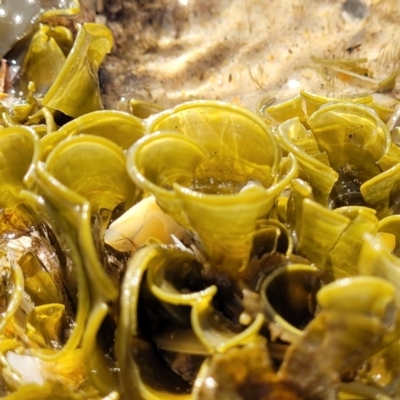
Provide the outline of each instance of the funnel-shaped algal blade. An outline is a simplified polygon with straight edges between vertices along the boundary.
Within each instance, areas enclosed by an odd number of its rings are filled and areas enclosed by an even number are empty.
[[[51,153],[46,162],[46,170],[55,177],[58,181],[90,202],[92,212],[97,214],[102,208],[113,210],[118,204],[125,203],[129,206],[133,204],[136,192],[135,186],[130,180],[125,167],[125,157],[122,150],[112,142],[99,136],[80,135],[61,142]]]
[[[251,249],[257,218],[268,215],[273,208],[277,195],[286,187],[297,171],[297,165],[294,157],[282,159],[277,141],[263,120],[249,111],[220,102],[199,101],[188,103],[164,112],[150,119],[150,131],[162,130],[140,139],[128,152],[128,170],[135,183],[155,196],[161,207],[182,225],[192,231],[198,239],[200,246],[213,264],[222,269],[232,272],[245,268]]]
[[[0,152],[1,156],[0,181],[0,204],[1,208],[11,208],[17,205],[20,200],[20,191],[29,188],[32,184],[32,173],[40,157],[40,141],[35,132],[31,129],[26,127],[17,126],[2,129],[0,132]]]
[[[365,171],[372,174],[377,174],[381,172],[380,168],[377,164],[379,161],[389,149],[391,142],[390,133],[385,124],[381,121],[376,113],[364,105],[351,103],[339,103],[335,104],[327,104],[311,115],[307,122],[313,133],[321,151],[325,151],[328,155],[330,166],[336,170],[346,168],[350,168],[355,171]]]
[[[293,118],[282,123],[278,128],[276,134],[285,149],[293,154],[296,158],[299,164],[299,168],[307,181],[311,185],[314,198],[322,205],[327,206],[329,201],[329,197],[332,189],[338,177],[338,173],[332,168],[318,158],[317,154],[325,154],[319,152],[318,145],[312,133],[306,130],[298,118]],[[313,154],[309,154],[307,149],[314,148]]]
[[[140,138],[144,135],[145,129],[144,125],[140,119],[130,114],[124,112],[112,110],[100,110],[80,116],[64,125],[56,131],[49,134],[44,137],[41,142],[42,146],[42,158],[44,161],[54,147],[63,140],[73,136],[84,134],[103,137],[112,141],[124,150],[128,149],[132,145]]]
[[[113,45],[113,38],[111,32],[107,27],[96,24],[87,23],[83,25],[78,25],[78,34],[62,68],[43,99],[42,104],[48,108],[60,111],[67,115],[75,118],[90,112],[103,109],[100,96],[98,73],[99,67],[107,53],[109,53]]]

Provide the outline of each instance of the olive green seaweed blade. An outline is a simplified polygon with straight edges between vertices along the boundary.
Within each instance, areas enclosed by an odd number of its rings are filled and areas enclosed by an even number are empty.
[[[396,214],[384,218],[379,221],[378,232],[375,238],[393,255],[399,257],[400,253],[400,214]]]
[[[333,247],[349,224],[349,219],[322,206],[309,198],[305,198],[302,202],[301,207],[297,208],[296,220],[301,217],[300,223],[295,225],[300,227],[296,233],[298,240],[296,247],[296,251],[300,254],[306,257],[320,268],[322,268],[330,266],[329,258],[329,254]]]
[[[305,175],[305,179],[308,181],[312,188],[313,195],[316,201],[325,206],[328,205],[330,193],[338,177],[338,175],[336,171],[313,156],[305,152],[297,143],[300,139],[309,137],[309,140],[315,141],[300,122],[298,118],[293,118],[282,123],[279,126],[276,133],[278,139],[284,148],[295,156],[301,170]]]
[[[101,110],[89,113],[76,118],[64,125],[55,132],[50,133],[42,139],[42,159],[45,160],[50,152],[58,143],[67,138],[82,134],[98,136],[108,139],[118,145],[124,150],[128,149],[132,145],[145,134],[145,128],[143,122],[138,118],[130,114],[124,112],[113,110]]]
[[[148,191],[154,195],[161,208],[172,216],[177,222],[186,227],[190,226],[189,220],[182,207],[181,203],[173,189],[173,185],[179,182],[182,185],[187,186],[191,185],[192,177],[198,165],[208,157],[206,151],[191,139],[183,136],[175,132],[161,132],[145,136],[134,144],[129,150],[127,154],[127,163],[128,173],[135,184],[143,189]]]
[[[300,95],[303,100],[306,111],[309,117],[313,112],[317,111],[320,107],[325,105],[329,103],[339,103],[344,101],[353,103],[362,104],[369,106],[373,103],[373,95],[366,95],[364,96],[345,99],[335,98],[331,98],[320,96],[305,90],[301,90]]]
[[[385,319],[387,311],[394,299],[395,293],[395,287],[390,283],[381,278],[366,276],[355,277],[340,279],[322,288],[317,294],[317,300],[324,310],[348,311],[362,313],[369,315],[371,314],[380,318]]]
[[[130,110],[133,115],[139,118],[143,119],[147,118],[152,115],[160,112],[164,110],[164,107],[161,106],[155,103],[148,102],[134,98],[130,100]]]
[[[128,170],[134,182],[145,190],[150,191],[156,198],[161,208],[172,216],[179,223],[193,232],[199,240],[201,246],[212,262],[221,268],[233,272],[245,266],[250,253],[257,218],[267,214],[271,211],[276,197],[285,187],[296,172],[296,163],[293,157],[288,158],[286,175],[278,176],[271,175],[275,160],[272,166],[256,164],[257,157],[251,163],[224,143],[225,138],[221,139],[217,138],[216,150],[213,150],[214,142],[209,142],[196,131],[193,135],[162,131],[143,137],[128,151]],[[235,132],[222,132],[222,136],[236,135]],[[217,136],[217,132],[212,132],[211,137]],[[267,140],[275,141],[273,137]],[[222,155],[215,156],[215,152]]]
[[[76,390],[67,386],[56,380],[51,380],[42,385],[34,384],[27,384],[22,386],[16,391],[4,397],[5,400],[35,400],[39,399],[44,400],[85,400],[89,398],[96,400],[118,400],[119,396],[117,392],[113,392],[104,397],[99,396],[93,397],[93,394],[87,393],[83,390]]]
[[[349,218],[349,224],[340,237],[340,238],[331,251],[329,257],[334,273],[335,278],[346,276],[353,276],[357,275],[357,264],[359,256],[363,243],[363,238],[366,232],[373,235],[378,232],[378,219],[375,210],[366,207],[356,206],[348,206],[335,209],[334,212]]]
[[[106,54],[110,52],[113,44],[112,34],[108,28],[102,25],[89,23],[82,25],[78,25],[78,33],[73,46],[69,54],[61,71],[43,99],[42,104],[49,108],[61,111],[65,114],[72,117],[78,117],[84,114],[102,109],[98,76],[98,70],[101,63]]]
[[[275,399],[295,400],[300,398],[296,392],[295,388],[282,382],[274,373],[273,364],[268,351],[265,338],[260,337],[252,342],[243,346],[233,348],[222,354],[215,354],[204,362],[195,381],[193,392],[193,400],[213,400],[270,398]],[[262,395],[267,392],[267,397]]]
[[[157,131],[174,130],[194,140],[208,152],[210,159],[223,160],[240,160],[244,167],[252,168],[253,179],[265,179],[269,180],[268,184],[272,184],[276,176],[280,161],[280,148],[267,123],[260,117],[254,113],[244,108],[227,103],[216,101],[199,100],[187,102],[150,117],[147,122],[148,132],[153,133]],[[225,174],[230,173],[229,164],[225,166]]]
[[[197,262],[195,256],[191,253],[172,249],[166,250],[159,247],[159,253],[163,253],[162,261],[156,265],[152,265],[148,268],[147,279],[148,286],[153,295],[160,300],[163,304],[177,306],[191,306],[191,314],[190,319],[193,332],[199,343],[203,345],[203,353],[210,354],[217,352],[225,352],[227,349],[253,341],[257,337],[264,320],[263,316],[260,312],[253,322],[247,327],[240,332],[230,331],[219,319],[218,315],[215,311],[212,302],[217,290],[216,286],[212,285],[200,290],[194,291],[188,290],[185,286],[185,282],[184,277],[189,274],[193,266]]]
[[[19,195],[21,190],[29,188],[32,184],[32,173],[40,157],[40,142],[38,137],[32,129],[20,126],[5,128],[0,131],[0,203],[2,207],[7,207],[11,208],[21,201]]]
[[[342,207],[335,210],[330,210],[307,198],[302,201],[302,209],[299,208],[295,218],[301,218],[298,231],[296,232],[298,239],[296,247],[296,251],[300,254],[306,257],[318,267],[327,271],[336,279],[344,277],[357,275],[357,264],[359,255],[362,247],[363,239],[365,233],[375,234],[378,229],[378,220],[375,215],[375,211],[365,207]]]
[[[140,302],[145,281],[152,295],[160,301],[163,307],[178,307],[183,305],[191,307],[191,316],[192,328],[201,338],[204,343],[203,347],[195,338],[193,343],[193,335],[181,342],[174,343],[178,352],[190,354],[193,348],[201,348],[201,354],[211,354],[217,351],[225,352],[229,348],[249,343],[259,338],[258,333],[263,321],[262,315],[241,334],[236,334],[221,326],[215,316],[210,321],[208,311],[212,312],[212,298],[216,291],[216,287],[212,286],[196,292],[189,292],[184,289],[187,270],[191,263],[197,263],[193,254],[168,247],[155,245],[151,245],[139,249],[130,260],[123,280],[121,290],[119,323],[116,335],[116,355],[121,372],[121,399],[156,400],[191,399],[190,388],[182,394],[182,382],[162,363],[155,357],[154,346],[143,334],[143,330],[140,324]],[[167,341],[175,340],[169,333]],[[156,334],[155,342],[159,344]],[[181,332],[175,331],[178,337]]]
[[[391,143],[391,138],[387,127],[380,119],[374,111],[367,107],[361,104],[349,103],[336,103],[323,106],[310,116],[307,122],[311,129],[318,143],[320,150],[327,152],[330,164],[336,171],[343,168],[350,168],[355,171],[365,171],[371,174],[379,174],[381,170],[377,163],[385,154],[389,150]]]
[[[120,371],[121,399],[156,400],[169,400],[178,399],[187,400],[191,399],[191,394],[178,394],[171,386],[177,383],[177,377],[165,368],[165,364],[160,363],[158,359],[154,354],[154,347],[142,338],[138,318],[138,308],[141,285],[147,270],[162,263],[168,250],[156,245],[150,245],[139,250],[129,261],[122,283],[121,289],[119,322],[116,334],[116,344],[115,349]],[[151,368],[147,367],[150,362]]]
[[[388,128],[373,110],[361,104],[349,103],[337,103],[324,105],[311,115],[307,122],[311,129],[318,143],[320,150],[327,153],[331,167],[340,174],[332,193],[333,206],[357,204],[367,206],[376,209],[378,218],[382,218],[393,212],[393,201],[399,189],[400,181],[398,172],[399,166],[395,149]]]
[[[357,276],[337,280],[323,287],[317,294],[317,300],[320,310],[314,319],[308,324],[299,340],[293,344],[287,353],[278,373],[281,377],[288,380],[300,389],[305,398],[322,398],[337,391],[341,376],[345,376],[351,371],[357,370],[367,362],[373,356],[386,347],[399,336],[397,324],[398,316],[398,309],[394,301],[395,289],[391,283],[380,278],[367,276]],[[371,393],[359,382],[357,398],[377,398],[381,395],[371,397]],[[304,367],[305,360],[319,366],[310,370]],[[385,390],[377,390],[383,394]]]
[[[97,335],[101,325],[109,310],[109,303],[117,299],[118,293],[115,282],[110,279],[100,261],[91,224],[92,218],[100,215],[104,209],[111,212],[117,205],[124,204],[128,207],[134,203],[137,191],[126,170],[126,160],[123,150],[116,144],[109,140],[99,136],[89,135],[79,135],[63,141],[54,148],[47,158],[45,166],[47,174],[57,183],[49,197],[62,216],[67,217],[69,228],[65,234],[69,234],[76,242],[77,252],[83,273],[80,275],[89,290],[91,308],[82,340],[82,347],[85,359],[90,363],[87,367],[89,376],[93,385],[104,394],[117,387],[117,374],[100,349],[96,341]],[[71,199],[69,204],[61,204],[67,198]],[[60,199],[54,198],[61,194]]]
[[[282,331],[281,335],[286,340],[290,342],[295,341],[302,335],[302,330],[298,325],[308,318],[304,310],[309,306],[308,302],[313,290],[320,289],[314,281],[319,282],[315,278],[321,275],[321,270],[312,265],[300,264],[292,264],[283,267],[279,267],[266,277],[262,283],[260,291],[261,297],[261,301],[267,321],[273,324]],[[281,315],[284,312],[288,317]],[[284,307],[278,302],[284,303]],[[292,321],[288,320],[289,315]],[[298,317],[302,315],[301,319]],[[277,310],[278,306],[280,310]]]
[[[260,100],[259,105],[260,105],[259,110],[260,109],[259,113],[266,118],[271,118],[277,122],[275,123],[281,123],[289,119],[294,118],[299,118],[301,122],[305,122],[307,118],[303,108],[302,99],[300,95],[298,95],[291,99],[268,106],[263,106],[262,104],[264,100]]]
[[[24,277],[21,269],[19,265],[14,261],[9,261],[6,257],[0,258],[0,266],[4,275],[6,275],[9,270],[12,284],[7,284],[6,303],[6,309],[2,313],[0,320],[0,331],[3,335],[6,324],[15,316],[19,309],[23,300],[24,294]],[[4,287],[4,284],[1,286]]]
[[[61,281],[61,277],[57,275],[53,276],[48,271],[38,257],[36,257],[32,252],[28,252],[20,258],[18,262],[23,272],[24,278],[24,289],[30,296],[36,306],[38,306],[53,303],[62,303],[63,299],[55,281],[58,277]]]
[[[255,226],[256,220],[264,215],[268,215],[272,208],[277,194],[294,175],[295,166],[280,186],[271,189],[266,190],[261,186],[256,185],[247,187],[235,195],[205,195],[177,185],[173,187],[189,220],[190,228],[197,236],[206,253],[215,264],[233,272],[236,268],[245,269],[251,249],[255,232]]]
[[[366,234],[364,240],[357,266],[360,274],[370,276],[375,276],[386,280],[395,286],[395,297],[397,305],[400,306],[400,259],[390,252],[382,242],[370,234]]]
[[[49,303],[47,304],[35,307],[28,315],[27,318],[28,334],[32,340],[39,344],[43,348],[58,348],[62,346],[63,340],[63,332],[65,328],[65,305],[61,303]]]
[[[137,193],[136,188],[129,178],[125,166],[126,160],[122,149],[111,141],[101,137],[90,135],[79,135],[59,143],[52,151],[47,159],[46,164],[41,163],[35,174],[35,178],[39,188],[39,193],[49,205],[49,210],[57,213],[56,218],[60,226],[64,228],[63,233],[74,245],[75,251],[70,254],[75,256],[76,269],[83,268],[82,283],[90,288],[90,297],[93,302],[108,302],[116,299],[117,293],[114,284],[106,274],[100,262],[95,245],[91,225],[91,219],[104,209],[112,210],[118,205],[125,202],[128,208],[134,201]],[[104,312],[99,308],[99,314]]]
[[[62,233],[63,240],[68,247],[75,274],[76,274],[78,303],[76,319],[76,323],[72,332],[64,346],[58,353],[48,354],[37,349],[34,354],[44,360],[53,361],[58,360],[76,347],[81,342],[83,357],[86,363],[86,371],[92,384],[102,393],[108,393],[116,388],[116,370],[110,366],[96,339],[101,325],[109,310],[109,304],[117,299],[118,292],[114,282],[107,275],[100,261],[94,241],[94,236],[91,228],[92,214],[90,203],[80,194],[69,188],[54,177],[47,169],[57,172],[57,162],[53,163],[51,155],[47,160],[48,164],[39,163],[35,171],[35,178],[40,196],[37,201]],[[113,204],[110,194],[106,193],[94,206],[94,211],[102,204]],[[53,150],[52,154],[62,153],[63,145],[69,145],[64,142]],[[66,171],[68,156],[63,158],[60,154],[60,160]],[[92,140],[105,141],[112,144],[121,152],[121,148],[102,138],[91,137]],[[86,194],[93,194],[96,187],[92,186]],[[123,156],[120,160],[123,166],[125,161]],[[74,139],[79,141],[86,138],[79,137]],[[72,155],[76,154],[73,147]],[[99,153],[94,151],[95,156]]]
[[[31,42],[23,61],[21,68],[22,72],[19,84],[19,89],[24,92],[27,92],[29,83],[33,82],[35,86],[35,94],[39,96],[44,96],[57,77],[64,65],[66,57],[56,41],[49,35],[50,27],[45,25],[40,25],[39,29],[35,33],[32,38]]]
[[[395,199],[398,194],[400,186],[400,162],[387,170],[373,177],[362,184],[360,188],[360,191],[367,204],[376,210],[380,218],[383,218],[392,213]]]
[[[90,288],[87,275],[96,275],[96,268],[86,269],[89,260],[87,248],[82,253],[82,233],[88,229],[83,217],[86,213],[88,218],[88,206],[82,197],[63,186],[46,171],[43,163],[39,163],[34,175],[36,185],[40,196],[34,196],[31,192],[26,192],[27,199],[33,204],[36,200],[36,206],[62,232],[63,240],[68,247],[77,285],[77,307],[74,328],[60,352],[52,354],[44,353],[38,349],[31,350],[42,359],[53,361],[62,357],[70,351],[76,349],[82,339],[94,296],[91,290],[105,293],[105,297],[111,300],[116,294],[112,293],[108,279],[102,281],[99,275],[96,286]],[[90,258],[92,261],[94,248],[90,248]],[[91,245],[90,241],[83,246]],[[106,286],[101,288],[102,284]]]
[[[133,204],[137,193],[136,187],[129,178],[125,165],[125,157],[121,148],[109,140],[99,136],[89,135],[80,135],[63,141],[56,146],[49,155],[46,161],[46,170],[60,182],[71,190],[84,197],[90,203],[92,212],[96,214],[103,208],[112,211],[119,203],[126,203],[128,207]]]

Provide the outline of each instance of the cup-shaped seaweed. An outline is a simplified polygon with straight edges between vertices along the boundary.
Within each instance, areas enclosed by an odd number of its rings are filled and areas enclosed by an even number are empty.
[[[274,205],[276,197],[286,186],[296,173],[296,164],[293,157],[289,156],[288,161],[283,164],[278,144],[263,120],[247,110],[220,102],[199,101],[184,104],[174,109],[165,111],[149,120],[149,130],[152,134],[140,139],[128,152],[128,170],[135,183],[155,196],[160,206],[182,225],[190,230],[198,237],[200,245],[213,263],[220,268],[233,272],[245,267],[249,256],[257,219],[269,214]]]
[[[176,250],[166,251],[160,247],[158,251],[160,255],[163,254],[162,261],[149,267],[147,277],[147,282],[150,292],[167,307],[176,306],[186,306],[191,308],[190,313],[190,318],[191,328],[199,344],[203,346],[205,354],[211,354],[217,352],[225,352],[228,348],[247,343],[256,337],[263,322],[263,318],[261,312],[248,327],[242,329],[241,332],[230,331],[228,327],[224,325],[222,316],[213,310],[212,300],[217,291],[217,287],[214,285],[195,291],[188,290],[188,283],[185,279],[190,273],[190,264],[197,262],[193,254]]]
[[[341,279],[334,282],[321,289],[317,295],[317,300],[324,310],[348,311],[357,312],[380,317],[383,320],[388,317],[388,311],[393,312],[390,306],[394,302],[395,290],[393,285],[380,278],[361,276],[356,277]]]
[[[347,168],[354,172],[362,171],[374,175],[382,172],[377,164],[388,150],[391,143],[390,135],[386,126],[373,111],[363,105],[351,103],[339,103],[325,105],[311,115],[307,122],[311,129],[318,144],[319,149],[327,153],[331,167],[338,171]]]
[[[90,202],[92,213],[98,213],[103,207],[111,211],[119,204],[125,202],[129,207],[134,202],[136,191],[125,170],[125,158],[122,150],[114,143],[104,138],[92,135],[80,135],[61,142],[50,154],[46,162],[46,168],[54,177],[71,190],[82,196]]]
[[[358,207],[354,206],[342,207],[334,210],[330,210],[309,199],[304,199],[302,207],[296,216],[299,220],[300,230],[296,232],[298,239],[296,249],[298,253],[304,256],[321,268],[331,273],[335,279],[348,276],[353,276],[357,274],[356,266],[363,242],[364,233],[376,234],[378,227],[378,221],[373,210],[366,207]]]
[[[278,128],[277,132],[277,136],[284,148],[293,154],[297,159],[299,166],[299,172],[300,176],[309,182],[312,188],[314,198],[320,203],[324,205],[328,205],[329,197],[335,183],[338,178],[338,174],[334,169],[330,167],[325,154],[320,151],[312,131],[307,131],[298,118],[294,118],[282,123]]]
[[[200,265],[192,253],[158,245],[151,245],[138,250],[128,264],[126,274],[122,283],[120,306],[120,322],[116,338],[116,350],[121,370],[121,385],[129,398],[152,398],[157,399],[188,398],[189,396],[182,394],[183,381],[169,370],[156,357],[154,344],[162,351],[168,351],[182,355],[200,355],[204,357],[218,353],[225,353],[228,349],[248,344],[259,338],[259,331],[264,321],[261,312],[248,327],[242,327],[240,332],[231,329],[226,319],[214,309],[213,298],[217,291],[216,285],[198,285],[202,282],[192,280],[197,288],[192,288],[188,280]],[[143,330],[142,324],[143,310],[152,310],[147,329]],[[153,344],[149,343],[147,336],[152,329]],[[152,361],[150,370],[146,365],[144,359]],[[155,376],[154,371],[159,372]]]
[[[320,96],[302,89],[300,94],[288,100],[270,105],[271,97],[262,98],[259,102],[258,107],[259,112],[264,118],[271,119],[276,123],[282,123],[289,119],[297,117],[303,122],[306,122],[308,117],[324,105],[341,103],[345,102],[357,104],[362,104],[374,110],[383,122],[388,122],[395,109],[378,103],[375,100],[373,95],[350,96],[345,98],[337,98]]]
[[[360,274],[375,276],[386,280],[394,285],[396,289],[395,294],[397,305],[400,306],[400,259],[394,254],[392,254],[384,243],[372,235],[366,233],[364,240],[357,266]],[[393,222],[392,220],[391,227],[381,227],[383,232],[390,230],[392,233],[395,228],[396,232],[399,228],[394,225],[398,225],[399,221]]]
[[[400,256],[400,215],[398,214],[397,214],[383,218],[379,223],[378,228],[378,232],[375,237],[380,243],[384,247],[392,254],[398,257]]]
[[[164,399],[168,400],[177,399],[189,400],[192,395],[179,393],[183,382],[177,375],[168,370],[155,354],[154,346],[143,337],[142,326],[139,320],[139,300],[141,296],[141,289],[143,280],[148,269],[166,262],[168,251],[159,246],[153,245],[139,250],[130,260],[122,284],[121,290],[119,324],[116,334],[116,344],[115,348],[120,370],[120,382],[122,390],[126,398],[145,399]]]
[[[341,390],[369,398],[380,397],[369,394],[369,386],[364,386],[359,382],[353,386],[340,383],[340,377],[347,376],[352,371],[356,371],[373,356],[389,346],[392,341],[398,341],[398,328],[396,324],[398,317],[398,310],[394,301],[394,286],[390,283],[375,277],[359,276],[337,280],[320,289],[316,296],[319,307],[319,314],[308,324],[299,340],[295,342],[287,353],[278,374],[283,378],[288,380],[299,388],[301,392],[307,392],[310,398],[322,398],[330,392]],[[301,367],[303,360],[320,365],[311,375],[308,370]]]
[[[11,208],[16,206],[20,200],[19,194],[21,190],[25,189],[32,184],[32,172],[40,157],[40,145],[39,138],[32,129],[25,127],[17,126],[2,129],[0,132],[0,152],[1,156],[0,193],[1,197],[0,204],[1,208]]]
[[[296,340],[302,334],[302,330],[310,321],[314,316],[316,301],[315,297],[317,292],[321,286],[322,271],[318,270],[315,266],[302,264],[292,264],[287,266],[278,268],[265,278],[262,284],[260,291],[263,307],[268,320],[278,326],[284,333],[284,337],[290,341]]]
[[[83,134],[103,137],[114,142],[124,150],[128,149],[135,142],[144,135],[145,131],[144,125],[140,119],[130,114],[124,112],[112,110],[100,110],[80,116],[64,125],[56,131],[49,134],[44,137],[41,142],[42,152],[42,159],[46,159],[48,155],[55,146],[62,141],[70,137]]]
[[[398,172],[399,167],[397,154],[393,146],[388,128],[373,110],[361,104],[340,102],[323,105],[307,119],[304,126],[297,117],[283,123],[278,127],[277,135],[284,148],[295,155],[299,163],[300,169],[299,175],[311,184],[315,200],[321,204],[334,208],[351,205],[359,205],[366,206],[376,209],[379,219],[392,212],[395,197],[398,191],[400,180]]]
[[[61,111],[67,115],[74,117],[78,117],[89,112],[103,109],[100,97],[99,82],[97,73],[100,65],[106,54],[111,50],[113,43],[113,38],[111,32],[107,27],[96,24],[87,23],[83,25],[78,25],[78,33],[73,46],[66,59],[62,69],[44,97],[42,103],[45,107]]]
[[[148,120],[148,131],[151,133],[164,130],[175,130],[184,135],[193,139],[204,147],[208,153],[210,158],[216,160],[226,159],[231,160],[239,159],[257,165],[258,169],[269,169],[271,175],[268,180],[273,180],[277,171],[280,161],[280,151],[275,139],[271,134],[270,129],[263,120],[253,113],[243,108],[226,103],[214,101],[194,101],[185,103],[154,116]]]
[[[36,205],[59,230],[63,241],[68,248],[69,256],[73,264],[73,271],[77,284],[77,310],[74,328],[66,343],[59,352],[50,354],[37,350],[40,358],[52,361],[59,359],[80,345],[82,349],[82,356],[91,368],[87,371],[91,381],[101,392],[108,393],[116,386],[115,374],[97,341],[99,329],[109,310],[110,304],[117,299],[118,293],[115,280],[106,273],[96,245],[100,235],[91,225],[96,218],[105,224],[111,212],[117,205],[123,203],[129,206],[134,202],[136,190],[126,171],[126,160],[122,149],[114,143],[102,137],[91,135],[80,135],[63,141],[52,150],[45,163],[39,162],[33,173],[38,194]],[[110,211],[103,213],[104,209]]]

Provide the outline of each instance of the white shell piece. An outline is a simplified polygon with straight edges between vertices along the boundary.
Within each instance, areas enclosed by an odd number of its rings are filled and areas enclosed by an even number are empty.
[[[117,250],[124,252],[131,251],[134,247],[143,245],[150,239],[156,239],[165,244],[174,244],[173,235],[180,240],[184,234],[184,228],[175,222],[173,218],[160,209],[153,196],[149,196],[135,205],[115,221],[111,224],[105,235],[105,242]]]
[[[41,372],[42,362],[37,358],[32,356],[22,355],[10,351],[6,353],[6,357],[7,361],[12,369],[18,374],[25,383],[32,383],[41,385],[45,383]]]

